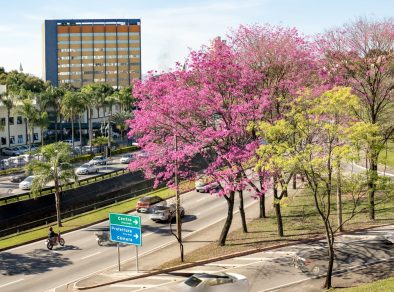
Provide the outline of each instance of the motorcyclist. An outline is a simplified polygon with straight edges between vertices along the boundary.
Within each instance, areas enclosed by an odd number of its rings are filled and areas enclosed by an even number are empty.
[[[54,232],[52,227],[50,227],[49,230],[48,235],[49,239],[53,242],[57,242],[56,241],[58,237],[58,234]]]

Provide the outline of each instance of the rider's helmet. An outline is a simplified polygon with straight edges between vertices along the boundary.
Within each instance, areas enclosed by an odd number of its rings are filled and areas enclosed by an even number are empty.
[[[51,231],[53,231],[53,228],[51,227],[48,229]]]

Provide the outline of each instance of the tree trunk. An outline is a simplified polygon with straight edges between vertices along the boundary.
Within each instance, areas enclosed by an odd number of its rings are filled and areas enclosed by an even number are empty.
[[[242,224],[242,229],[244,233],[248,233],[247,225],[246,220],[245,212],[244,208],[243,191],[241,190],[237,193],[239,193],[239,197],[240,203],[239,208]]]
[[[275,181],[274,184],[273,190],[274,198],[274,204],[275,212],[277,220],[277,224],[278,236],[280,237],[284,237],[283,224],[281,212],[280,204],[280,200],[278,196],[278,191]]]
[[[55,142],[59,141],[58,140],[58,118],[57,111],[56,109],[55,124]]]
[[[326,279],[323,288],[326,289],[330,289],[332,286],[332,277],[334,258],[334,248],[333,246],[334,242],[334,238],[331,234],[329,230],[329,228],[326,223],[325,225],[326,231],[326,235],[328,246],[328,250],[329,260],[327,270]]]
[[[112,106],[110,106],[110,113],[108,119],[108,149],[111,149],[111,145],[112,133],[112,127],[111,123],[112,113]],[[109,153],[111,153],[110,150]]]
[[[342,213],[342,196],[341,177],[341,168],[340,163],[338,163],[337,172],[337,203],[338,221],[339,231],[343,232],[343,228],[342,226],[343,222]]]
[[[223,246],[225,245],[227,236],[231,226],[233,217],[234,201],[235,192],[234,191],[230,191],[229,197],[227,197],[225,198],[227,202],[228,206],[227,217],[220,236],[219,239],[219,246]]]
[[[88,129],[89,133],[89,145],[91,149],[92,146],[93,131],[92,128],[92,113],[90,107],[87,112]]]
[[[57,189],[55,192],[55,197],[56,209],[57,219],[57,223],[58,227],[62,227],[61,217],[60,206],[60,191]]]
[[[71,133],[72,145],[73,151],[75,147],[74,138],[74,117],[72,113],[71,118]]]
[[[293,189],[297,189],[297,183],[296,179],[297,175],[296,173],[293,174],[292,187]]]
[[[41,146],[44,146],[43,129],[43,127],[40,127],[40,131],[41,141]]]
[[[259,218],[266,218],[265,207],[265,194],[261,194],[263,195],[260,195],[259,200]]]
[[[81,121],[81,116],[79,116],[79,135],[80,139],[81,153],[82,155],[82,145],[83,147],[82,140],[82,136]]]
[[[369,212],[369,216],[370,220],[375,220],[375,201],[374,199],[376,186],[377,172],[378,165],[377,164],[378,159],[377,158],[375,154],[374,157],[371,157],[369,165],[369,169],[368,190]]]

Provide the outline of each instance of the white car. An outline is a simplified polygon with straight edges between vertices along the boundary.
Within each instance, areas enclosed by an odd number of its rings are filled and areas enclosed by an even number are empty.
[[[213,182],[211,181],[206,177],[199,177],[195,182],[195,190],[198,192],[206,193],[211,191],[211,190],[215,191],[219,188],[219,184],[217,182]]]
[[[180,288],[176,291],[214,292],[234,292],[249,291],[249,284],[248,279],[244,276],[239,274],[231,273],[201,273],[195,274],[190,277],[183,282],[179,284],[177,288]]]
[[[76,169],[76,174],[79,175],[95,173],[96,173],[100,170],[93,164],[89,163],[86,163],[80,166]]]
[[[15,148],[5,147],[1,149],[3,154],[5,155],[12,156],[18,155],[22,154],[20,150]]]
[[[88,162],[91,164],[98,165],[103,165],[107,164],[107,158],[104,156],[96,156]]]
[[[122,155],[120,159],[120,163],[125,164],[127,164],[131,162],[133,158],[133,155],[131,154],[126,154]]]
[[[23,190],[30,190],[32,186],[32,183],[34,179],[34,176],[28,176],[28,177],[23,180],[23,181],[19,183],[19,188]]]

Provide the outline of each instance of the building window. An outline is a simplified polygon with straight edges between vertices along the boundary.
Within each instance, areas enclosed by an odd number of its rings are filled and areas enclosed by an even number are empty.
[[[9,117],[9,125],[14,125],[14,117]]]
[[[1,118],[0,123],[1,126],[5,126],[6,124],[6,119],[5,118]]]
[[[22,116],[17,116],[17,124],[22,124]]]
[[[10,144],[15,144],[15,136],[10,136]]]
[[[38,141],[38,133],[33,133],[33,141]]]
[[[7,141],[5,137],[1,137],[1,145],[6,145]]]
[[[19,144],[23,143],[23,135],[18,135],[18,144]]]

